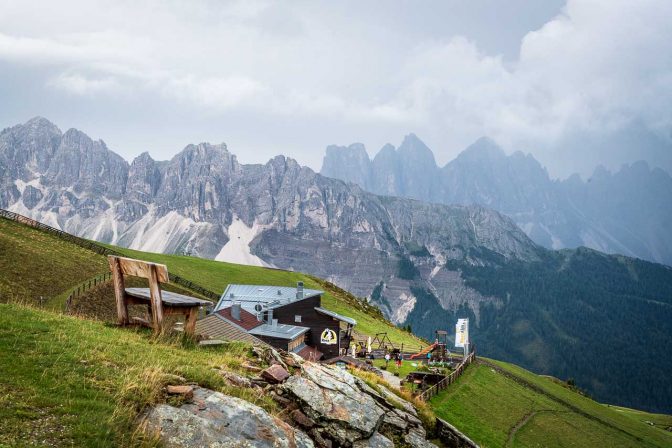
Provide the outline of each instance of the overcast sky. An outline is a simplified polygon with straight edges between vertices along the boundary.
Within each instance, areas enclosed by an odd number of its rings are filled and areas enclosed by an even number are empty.
[[[326,145],[363,142],[372,157],[387,141],[397,146],[406,134],[413,131],[431,147],[442,165],[479,137],[487,134],[508,150],[531,152],[557,177],[576,171],[588,174],[598,162],[612,168],[641,158],[670,170],[672,164],[672,2],[668,0],[557,0],[535,1],[509,0],[282,2],[247,0],[238,2],[154,1],[0,1],[0,127],[14,125],[40,114],[64,129],[75,127],[98,139],[129,160],[146,150],[156,159],[168,159],[190,142],[225,142],[242,162],[263,162],[282,152],[319,171]]]

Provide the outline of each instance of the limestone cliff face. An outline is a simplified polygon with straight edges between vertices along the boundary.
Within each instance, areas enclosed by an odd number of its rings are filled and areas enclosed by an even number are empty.
[[[4,131],[0,136],[0,205],[84,237],[143,250],[187,254],[215,258],[232,238],[231,222],[241,220],[248,232],[250,254],[276,267],[299,270],[325,277],[358,295],[369,297],[380,282],[387,286],[374,299],[395,322],[402,323],[416,303],[412,287],[433,291],[443,307],[455,307],[465,304],[476,307],[485,299],[464,285],[456,294],[454,286],[460,275],[445,266],[450,259],[481,266],[497,259],[536,260],[539,250],[509,218],[482,207],[429,204],[409,199],[376,196],[354,184],[324,177],[281,155],[262,165],[241,165],[225,145],[191,144],[167,162],[156,162],[145,152],[129,164],[99,141],[95,141],[74,128],[63,134],[47,120],[37,119]],[[430,151],[415,136],[408,136],[401,156],[424,155],[425,164],[435,163]],[[419,195],[431,188],[424,182],[408,186]],[[362,160],[362,148],[354,147],[355,160]]]

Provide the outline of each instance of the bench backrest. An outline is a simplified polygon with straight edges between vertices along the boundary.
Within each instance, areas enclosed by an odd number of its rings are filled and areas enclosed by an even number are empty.
[[[163,283],[169,282],[168,270],[165,265],[134,259],[122,257],[109,256],[109,260],[117,260],[122,273],[127,275],[150,279],[152,269],[155,270],[158,282]]]

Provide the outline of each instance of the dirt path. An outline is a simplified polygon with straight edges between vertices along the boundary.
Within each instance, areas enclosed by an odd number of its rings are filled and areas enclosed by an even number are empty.
[[[397,376],[393,375],[393,374],[386,370],[381,370],[383,375],[383,377],[391,386],[397,388],[395,389],[400,389],[401,385],[401,378]]]
[[[555,410],[549,409],[544,409],[540,410],[533,411],[525,415],[509,432],[508,438],[505,446],[508,447],[512,446],[516,433],[523,427],[535,416],[539,413],[544,412],[556,412]]]

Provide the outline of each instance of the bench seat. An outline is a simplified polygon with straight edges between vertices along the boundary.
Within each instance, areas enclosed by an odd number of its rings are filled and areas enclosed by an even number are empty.
[[[212,302],[205,300],[187,296],[172,292],[163,290],[161,293],[161,298],[163,303],[171,307],[191,307],[212,305]],[[149,288],[125,288],[126,294],[136,299],[147,301],[148,303],[151,301],[150,290]]]

